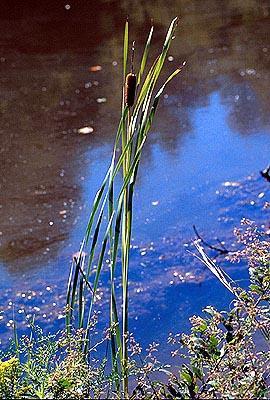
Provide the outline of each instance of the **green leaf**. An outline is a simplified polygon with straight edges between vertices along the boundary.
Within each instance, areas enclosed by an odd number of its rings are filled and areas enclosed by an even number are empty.
[[[195,366],[192,366],[192,370],[195,376],[201,380],[202,380],[203,376],[203,372],[202,368],[199,368]]]
[[[262,294],[263,292],[262,288],[260,286],[253,284],[252,284],[249,286],[251,291],[258,294]]]
[[[70,389],[72,387],[72,383],[66,378],[60,378],[58,381],[58,385],[63,389]]]
[[[189,386],[191,385],[193,381],[192,376],[188,373],[190,372],[184,371],[181,372],[181,377],[188,385]]]

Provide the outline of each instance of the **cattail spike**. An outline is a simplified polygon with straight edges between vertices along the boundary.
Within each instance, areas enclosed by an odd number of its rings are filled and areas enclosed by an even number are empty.
[[[125,102],[128,107],[132,107],[134,103],[135,98],[136,86],[137,78],[136,80],[136,76],[134,73],[130,73],[126,76],[125,85]]]

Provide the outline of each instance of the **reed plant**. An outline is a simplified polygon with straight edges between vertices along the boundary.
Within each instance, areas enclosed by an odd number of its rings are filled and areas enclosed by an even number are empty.
[[[110,283],[110,318],[112,371],[114,372],[116,389],[121,394],[128,398],[128,350],[127,346],[129,310],[128,306],[129,288],[129,269],[130,249],[133,214],[133,196],[143,149],[150,131],[159,101],[166,86],[181,70],[182,66],[171,73],[162,85],[157,90],[157,84],[165,62],[174,35],[178,19],[174,18],[169,27],[161,52],[146,72],[150,47],[153,34],[153,25],[150,30],[141,59],[138,72],[134,71],[133,61],[134,55],[134,42],[130,50],[129,37],[129,21],[125,22],[123,50],[123,77],[121,114],[114,145],[110,164],[104,179],[94,199],[85,234],[81,246],[78,257],[74,259],[70,273],[67,291],[66,325],[68,333],[74,326],[84,330],[84,336],[82,346],[86,356],[89,348],[89,328],[105,258],[109,253]],[[116,270],[120,264],[122,293],[121,298],[117,298],[115,287]],[[115,182],[120,178],[121,182],[120,188]],[[129,69],[129,59],[132,63]],[[120,146],[120,153],[116,152]]]

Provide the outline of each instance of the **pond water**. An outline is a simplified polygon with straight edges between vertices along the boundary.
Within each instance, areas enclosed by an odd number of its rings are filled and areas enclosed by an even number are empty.
[[[5,5],[0,16],[2,34],[0,42],[1,122],[0,262],[1,300],[0,330],[4,339],[12,333],[12,320],[16,320],[21,328],[26,324],[25,315],[35,313],[39,322],[46,328],[64,326],[61,311],[65,298],[65,287],[73,254],[78,251],[93,198],[107,168],[120,109],[121,63],[123,26],[128,13],[131,26],[131,38],[136,40],[136,52],[140,53],[152,19],[156,26],[153,48],[153,58],[161,44],[169,22],[176,15],[180,15],[180,22],[167,64],[167,72],[171,71],[186,59],[187,65],[182,74],[169,87],[161,103],[158,115],[144,153],[135,196],[135,215],[131,256],[131,328],[144,345],[153,340],[165,341],[169,331],[182,331],[188,329],[188,318],[209,303],[226,308],[231,298],[219,283],[212,279],[198,262],[186,251],[194,237],[193,224],[208,241],[213,243],[217,237],[230,246],[233,240],[232,231],[243,217],[249,217],[269,229],[269,218],[263,208],[264,202],[269,199],[269,183],[258,174],[269,162],[270,142],[269,85],[270,65],[270,7],[268,1],[172,1],[158,0],[153,3],[140,1],[54,1],[50,0],[19,5],[12,1]],[[234,277],[245,280],[247,275],[245,266],[234,266],[231,270]],[[77,130],[89,125],[94,131],[84,135]],[[106,276],[100,297],[106,292]]]

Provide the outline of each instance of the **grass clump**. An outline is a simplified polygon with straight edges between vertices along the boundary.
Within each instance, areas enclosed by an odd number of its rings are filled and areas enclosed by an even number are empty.
[[[1,354],[2,360],[0,364],[0,399],[59,399],[76,398],[81,399],[106,397],[106,388],[109,383],[109,378],[105,382],[104,375],[104,363],[100,362],[96,365],[88,363],[81,349],[82,332],[75,332],[69,335],[64,332],[53,335],[46,335],[37,325],[31,324],[31,332],[28,336],[24,336],[6,352]]]

